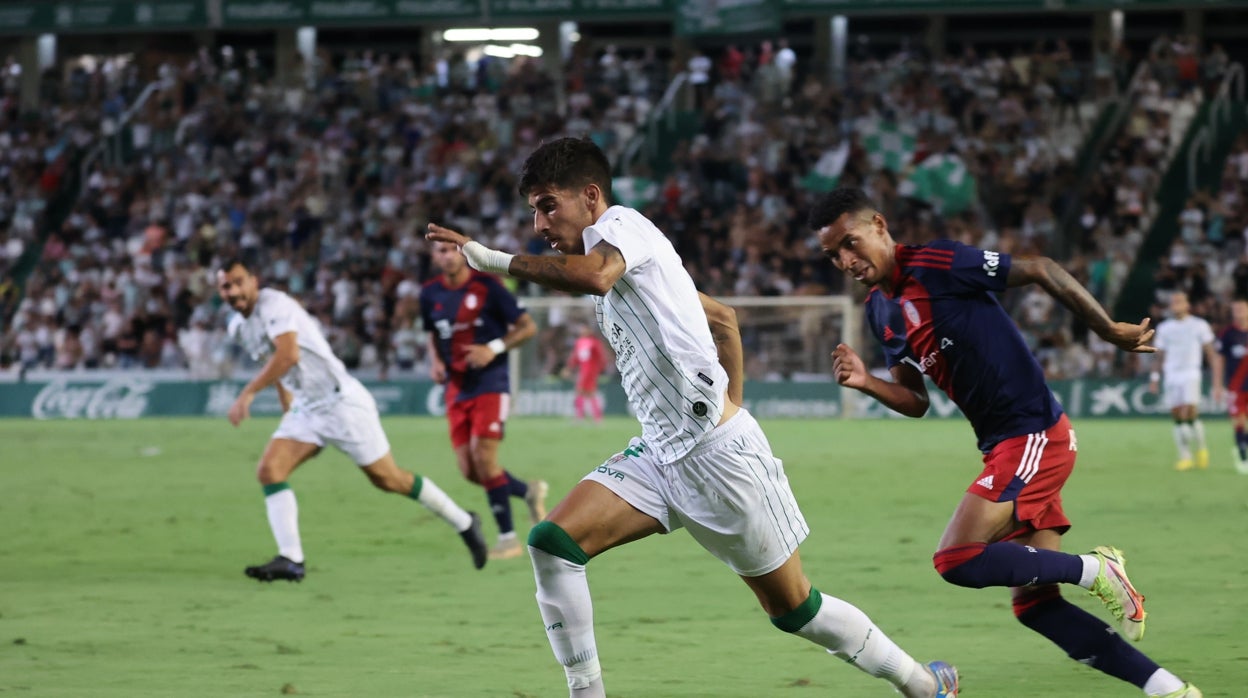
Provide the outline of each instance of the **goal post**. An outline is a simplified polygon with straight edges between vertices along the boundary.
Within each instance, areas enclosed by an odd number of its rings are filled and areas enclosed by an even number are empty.
[[[747,382],[745,400],[759,416],[851,416],[856,414],[855,390],[841,390],[833,381],[831,352],[840,341],[862,349],[862,308],[852,297],[845,295],[822,296],[724,297],[717,299],[735,309],[741,330]],[[587,296],[539,296],[520,299],[539,327],[535,339],[510,353],[513,406],[516,415],[573,415],[573,385],[559,377],[580,327],[587,324],[596,328],[593,298]],[[623,414],[626,408],[608,342],[602,341],[610,359],[600,389],[610,413]]]

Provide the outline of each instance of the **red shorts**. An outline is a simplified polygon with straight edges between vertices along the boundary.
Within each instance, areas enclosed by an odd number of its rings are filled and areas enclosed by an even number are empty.
[[[966,491],[994,502],[1014,501],[1015,505],[1015,519],[1033,530],[1054,529],[1063,534],[1071,525],[1062,508],[1060,492],[1075,464],[1077,449],[1075,434],[1065,414],[1047,431],[1014,437],[998,443],[984,458],[985,468]]]
[[[1229,416],[1234,417],[1242,415],[1248,415],[1248,390],[1241,392],[1231,392],[1228,397],[1228,406]]]
[[[576,391],[584,393],[591,393],[597,391],[599,372],[579,372],[576,384]]]
[[[458,447],[469,443],[471,437],[503,439],[504,427],[509,410],[509,395],[505,393],[487,393],[471,398],[456,401],[454,392],[447,390],[447,414],[452,445]]]

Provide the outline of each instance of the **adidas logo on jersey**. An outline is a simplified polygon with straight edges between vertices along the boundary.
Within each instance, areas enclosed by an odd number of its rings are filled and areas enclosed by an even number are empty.
[[[988,475],[978,480],[976,484],[988,490],[993,490],[994,475]]]

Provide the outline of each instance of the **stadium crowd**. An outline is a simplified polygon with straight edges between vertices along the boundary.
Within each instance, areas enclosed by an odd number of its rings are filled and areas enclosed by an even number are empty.
[[[664,162],[632,162],[620,190],[671,236],[702,290],[715,295],[808,295],[853,292],[819,256],[804,223],[811,196],[837,183],[863,185],[879,203],[898,239],[916,243],[940,236],[1015,253],[1050,251],[1070,205],[1076,153],[1098,104],[1124,87],[1134,68],[1129,55],[1102,46],[1082,62],[1059,40],[1004,55],[971,47],[937,60],[918,50],[851,57],[842,80],[831,83],[806,67],[783,40],[668,63],[652,53],[573,53],[561,90],[531,61],[449,56],[424,68],[405,55],[324,55],[292,84],[279,84],[254,56],[222,51],[161,69],[161,87],[134,112],[124,166],[97,161],[86,170],[79,199],[60,229],[49,235],[19,304],[11,270],[36,239],[42,209],[64,173],[70,148],[84,149],[133,105],[142,86],[132,65],[77,67],[44,96],[40,114],[17,113],[17,75],[7,69],[0,97],[0,146],[0,187],[1,364],[25,368],[189,368],[196,377],[227,376],[238,355],[223,339],[225,311],[213,293],[213,262],[236,253],[260,270],[263,282],[296,295],[321,322],[346,365],[424,377],[427,346],[417,311],[421,284],[433,275],[422,234],[424,221],[436,220],[508,251],[548,252],[514,187],[519,162],[544,138],[564,133],[588,135],[617,160],[674,77],[683,71],[702,119],[699,131],[679,141]],[[1163,38],[1149,51],[1135,109],[1091,180],[1068,267],[1105,303],[1112,302],[1150,219],[1157,179],[1182,132],[1171,117],[1188,112],[1227,67],[1220,47],[1200,55],[1193,40]],[[1193,196],[1157,291],[1185,288],[1214,321],[1230,294],[1248,295],[1248,262],[1236,231],[1248,231],[1243,202],[1248,173],[1248,144],[1238,145],[1220,191]],[[1135,372],[1136,367],[1078,326],[1042,292],[1009,293],[1005,301],[1053,378]],[[544,336],[542,346],[561,346],[573,333]],[[561,361],[553,349],[544,362],[556,371]]]

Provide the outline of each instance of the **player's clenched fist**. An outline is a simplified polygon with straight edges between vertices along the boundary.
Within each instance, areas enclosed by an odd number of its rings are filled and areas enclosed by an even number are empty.
[[[854,350],[844,343],[838,344],[832,353],[833,363],[833,374],[838,383],[843,386],[858,389],[863,388],[866,384],[868,376],[864,363]]]

